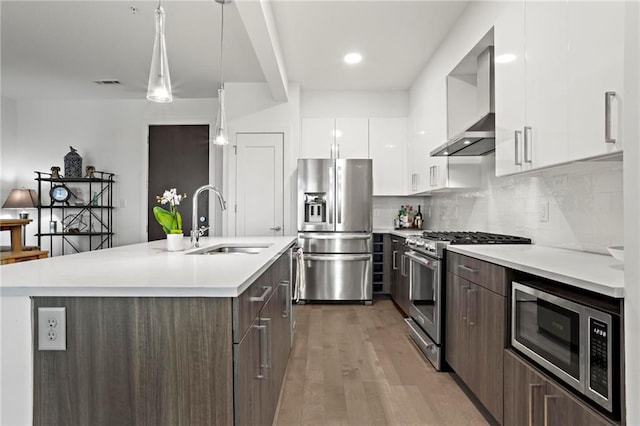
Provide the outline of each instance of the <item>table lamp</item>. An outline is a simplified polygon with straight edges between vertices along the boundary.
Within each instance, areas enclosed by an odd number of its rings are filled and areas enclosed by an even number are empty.
[[[2,206],[2,208],[8,208],[23,209],[18,213],[19,219],[28,219],[29,215],[25,208],[35,208],[37,204],[36,202],[37,198],[35,190],[22,188],[24,189],[12,189],[9,195]],[[23,230],[22,234],[23,238],[23,246],[26,245],[26,225],[23,225]]]

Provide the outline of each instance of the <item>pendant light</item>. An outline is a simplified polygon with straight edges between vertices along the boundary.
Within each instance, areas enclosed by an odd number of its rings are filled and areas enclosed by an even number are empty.
[[[147,95],[147,99],[154,102],[163,103],[173,102],[172,92],[164,32],[165,24],[165,14],[160,1],[155,12],[155,26],[156,30],[150,71],[149,76]]]
[[[224,101],[224,85],[223,72],[224,70],[223,55],[224,20],[224,5],[230,2],[232,0],[214,0],[221,4],[221,26],[220,49],[220,87],[218,90],[218,109],[213,142],[218,145],[227,145],[229,142],[225,112]]]

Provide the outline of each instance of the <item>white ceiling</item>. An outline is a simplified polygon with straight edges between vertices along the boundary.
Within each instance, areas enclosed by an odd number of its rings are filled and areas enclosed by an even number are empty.
[[[154,11],[157,1],[15,1],[1,0],[1,61],[2,95],[15,99],[145,98],[154,35]],[[292,1],[272,0],[271,5],[288,79],[300,83],[302,90],[373,90],[408,89],[466,5],[467,1],[352,1],[336,0]],[[212,0],[163,0],[166,17],[166,40],[175,99],[215,97],[219,81],[220,5]],[[225,6],[225,82],[260,82],[266,79],[235,3]],[[342,62],[343,54],[358,49],[365,58],[360,65],[351,68]],[[95,85],[93,80],[116,79],[122,83],[118,86]]]

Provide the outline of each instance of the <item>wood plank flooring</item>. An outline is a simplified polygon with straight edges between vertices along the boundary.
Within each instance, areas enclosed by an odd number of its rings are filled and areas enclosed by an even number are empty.
[[[289,361],[284,386],[274,424],[279,426],[294,425],[487,425],[486,421],[448,373],[438,373],[422,356],[410,340],[402,317],[391,300],[375,300],[374,306],[333,304],[298,305],[296,338]]]

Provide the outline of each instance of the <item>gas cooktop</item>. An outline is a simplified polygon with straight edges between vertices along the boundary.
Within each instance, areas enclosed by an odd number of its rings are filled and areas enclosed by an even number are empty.
[[[529,238],[507,235],[496,234],[481,232],[451,231],[426,231],[421,235],[426,239],[436,241],[443,241],[448,242],[451,244],[529,244],[532,242]]]
[[[450,244],[458,245],[467,244],[532,244],[529,238],[507,235],[496,234],[481,232],[455,231],[426,231],[420,236],[414,236],[406,238],[406,243],[413,250],[425,254],[439,258],[443,256],[444,249]]]

